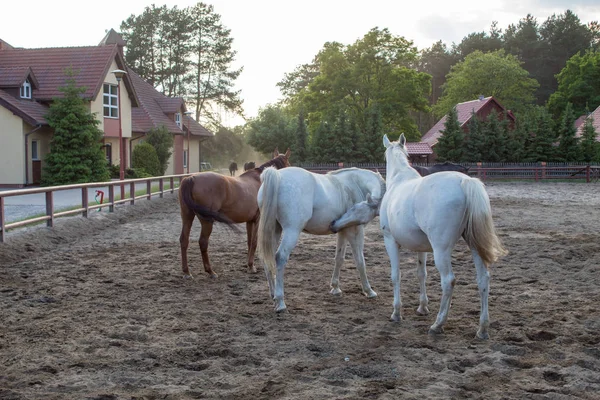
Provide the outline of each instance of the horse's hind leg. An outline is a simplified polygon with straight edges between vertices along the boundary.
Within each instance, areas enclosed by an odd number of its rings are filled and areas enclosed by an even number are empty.
[[[455,282],[455,278],[452,270],[451,261],[451,254],[452,248],[440,250],[434,247],[433,253],[435,264],[440,274],[442,290],[442,295],[440,307],[435,323],[430,327],[429,332],[435,334],[443,332],[443,325],[446,323],[450,307]]]
[[[271,299],[274,299],[274,278],[266,263],[263,263],[263,266],[265,274],[267,280]],[[279,243],[279,242],[281,235],[282,230],[280,225],[277,222],[275,229],[275,239],[276,237],[275,243]]]
[[[213,226],[213,222],[201,220],[201,225],[202,227],[199,242],[204,268],[206,273],[212,277],[216,279],[217,275],[212,269],[210,263],[208,254],[208,250],[209,238],[212,232]]]
[[[341,266],[343,265],[347,246],[345,235],[342,233],[338,233],[337,236],[336,252],[335,259],[335,264],[331,282],[331,288],[330,293],[334,295],[341,295],[342,291],[339,286],[339,278]]]
[[[195,216],[193,212],[190,211],[186,208],[182,207],[181,215],[182,221],[182,230],[180,236],[181,257],[182,265],[182,270],[185,277],[191,278],[192,276],[190,273],[188,264],[187,251],[188,250],[190,233]]]
[[[257,242],[258,220],[246,222],[247,234],[248,258],[247,264],[249,272],[253,273],[257,272],[255,265],[254,267],[255,250],[256,252]]]
[[[363,251],[364,253],[364,225],[359,225],[344,229],[344,234],[349,242],[352,250],[353,256],[361,281],[363,293],[369,298],[373,298],[377,296],[377,294],[371,287],[368,280],[366,270],[366,266]]]
[[[480,326],[476,336],[480,339],[489,339],[489,332],[488,334],[489,323],[488,302],[490,277],[489,272],[480,256],[474,247],[471,250],[477,273],[477,280],[481,302],[480,319]]]
[[[276,253],[276,273],[274,290],[275,312],[281,312],[286,310],[286,306],[284,300],[284,274],[285,268],[290,256],[291,252],[295,247],[299,239],[300,233],[300,229],[289,229],[283,232],[283,233],[281,242]]]
[[[426,284],[427,272],[426,268],[427,252],[418,252],[417,255],[417,273],[419,281],[420,289],[420,303],[418,308],[416,312],[420,315],[429,315],[428,302],[428,298],[426,292]]]
[[[390,319],[393,321],[402,321],[401,310],[402,305],[400,288],[401,274],[399,264],[399,246],[389,231],[384,230],[383,233],[385,246],[390,260],[391,270],[391,277],[393,285],[393,312]]]

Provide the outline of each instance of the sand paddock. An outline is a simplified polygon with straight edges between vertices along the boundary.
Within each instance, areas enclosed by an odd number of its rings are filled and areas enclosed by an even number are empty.
[[[0,399],[379,399],[468,398],[593,399],[600,393],[600,192],[598,184],[552,183],[488,183],[497,228],[510,254],[491,268],[490,341],[474,340],[479,318],[479,299],[472,260],[462,240],[452,254],[457,283],[445,334],[436,337],[426,334],[439,308],[439,275],[428,258],[428,292],[432,315],[417,317],[418,291],[414,253],[402,253],[403,322],[391,323],[392,296],[388,258],[376,220],[367,226],[365,254],[369,278],[379,297],[371,301],[363,296],[349,250],[341,275],[342,296],[334,297],[328,293],[336,238],[303,235],[286,270],[286,301],[289,313],[274,314],[263,273],[251,275],[245,271],[246,238],[216,226],[209,249],[218,279],[210,279],[203,273],[198,245],[199,223],[194,226],[189,254],[194,280],[182,280],[179,250],[180,217],[175,195],[120,208],[114,213],[94,212],[89,220],[78,217],[57,220],[55,229],[39,228],[8,232],[8,241],[0,247]]]

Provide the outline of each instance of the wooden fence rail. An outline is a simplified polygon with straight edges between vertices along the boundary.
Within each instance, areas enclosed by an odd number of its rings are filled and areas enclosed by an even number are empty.
[[[45,187],[4,191],[0,191],[0,242],[4,242],[6,238],[6,230],[45,221],[48,227],[54,226],[54,218],[79,214],[87,218],[90,210],[108,206],[109,211],[113,212],[116,205],[125,203],[134,204],[137,199],[150,199],[156,195],[162,198],[165,192],[175,193],[182,179],[190,174],[182,174],[157,177],[121,180],[116,181],[80,184]],[[5,199],[9,197],[30,195],[44,193],[45,199],[45,215],[11,223],[6,223]],[[54,203],[54,193],[67,190],[81,191],[81,202],[73,201],[79,204],[78,208],[61,211],[56,211]],[[106,203],[90,204],[88,193],[88,189],[108,187],[108,199]],[[129,185],[129,194],[123,198],[115,199],[115,186],[119,187]],[[140,195],[136,195],[136,184],[145,186],[145,192]],[[152,193],[152,185],[158,181],[158,191]],[[165,182],[169,182],[169,188],[165,190]],[[123,189],[120,193],[126,193]],[[177,188],[175,183],[177,180]]]

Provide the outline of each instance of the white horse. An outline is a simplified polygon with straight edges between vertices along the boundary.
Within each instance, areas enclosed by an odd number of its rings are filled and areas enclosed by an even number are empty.
[[[258,253],[263,262],[271,296],[275,302],[275,311],[280,312],[286,309],[284,298],[284,271],[290,255],[297,243],[302,231],[317,235],[325,235],[335,233],[331,228],[330,223],[341,216],[356,203],[364,202],[366,211],[362,215],[365,223],[373,219],[378,213],[378,207],[385,191],[385,181],[380,174],[367,170],[352,168],[343,169],[331,172],[325,175],[312,173],[301,168],[290,167],[280,170],[269,168],[265,169],[261,176],[262,184],[257,196],[260,212],[258,239]],[[348,241],[352,249],[353,256],[360,278],[364,294],[370,298],[378,296],[368,282],[363,254],[364,242],[364,228],[361,224],[337,231],[337,243],[334,269],[331,282],[331,294],[338,295],[342,292],[339,286],[339,276]]]
[[[442,172],[422,177],[409,164],[403,133],[398,142],[390,142],[385,134],[383,142],[386,149],[386,178],[387,190],[381,202],[380,223],[391,265],[391,272],[394,288],[393,321],[401,320],[400,274],[399,267],[399,245],[418,252],[417,274],[420,282],[420,303],[417,314],[425,315],[429,313],[425,283],[426,277],[426,252],[433,252],[434,260],[441,277],[442,295],[440,309],[435,322],[430,328],[430,333],[441,333],[448,316],[455,280],[451,264],[451,252],[462,235],[471,250],[477,274],[477,281],[481,299],[480,326],[476,336],[482,339],[488,339],[489,317],[488,313],[489,275],[488,267],[506,252],[495,232],[489,199],[484,186],[479,180],[458,172]],[[333,222],[333,226],[341,229],[360,222],[367,205],[362,203],[357,205],[339,220]]]

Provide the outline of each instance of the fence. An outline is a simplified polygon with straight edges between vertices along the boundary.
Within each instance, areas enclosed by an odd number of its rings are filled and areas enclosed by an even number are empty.
[[[597,182],[600,178],[600,164],[574,163],[539,162],[541,163],[461,163],[461,165],[469,168],[468,174],[479,178],[483,180],[532,180],[537,181],[558,179],[563,180],[569,180],[574,179],[589,182]],[[303,163],[296,165],[312,172],[319,173],[326,173],[341,168],[354,167],[378,171],[385,177],[386,165],[382,163],[340,163],[318,164]],[[434,164],[420,163],[414,163],[415,166],[430,166]]]
[[[179,188],[174,186],[177,179],[177,187],[183,178],[190,174],[181,174],[158,177],[122,180],[116,181],[68,185],[4,191],[0,191],[0,242],[5,242],[6,230],[45,221],[48,227],[53,227],[55,218],[79,214],[87,218],[90,210],[108,206],[109,211],[113,213],[115,205],[126,203],[133,204],[139,199],[150,199],[156,195],[162,198],[164,194],[169,192],[173,193]],[[11,223],[5,223],[5,199],[9,197],[29,195],[43,193],[45,197],[45,215]],[[56,212],[54,208],[54,193],[67,190],[81,191],[81,202],[75,201],[81,207]],[[108,202],[90,205],[89,196],[89,189],[108,187]],[[136,195],[136,187],[140,184],[145,187],[145,194]],[[115,187],[121,187],[121,196],[117,200],[115,196]],[[158,191],[152,193],[152,184],[158,181]],[[129,192],[126,196],[124,188],[129,185]],[[165,190],[165,182],[169,182],[169,188]]]

